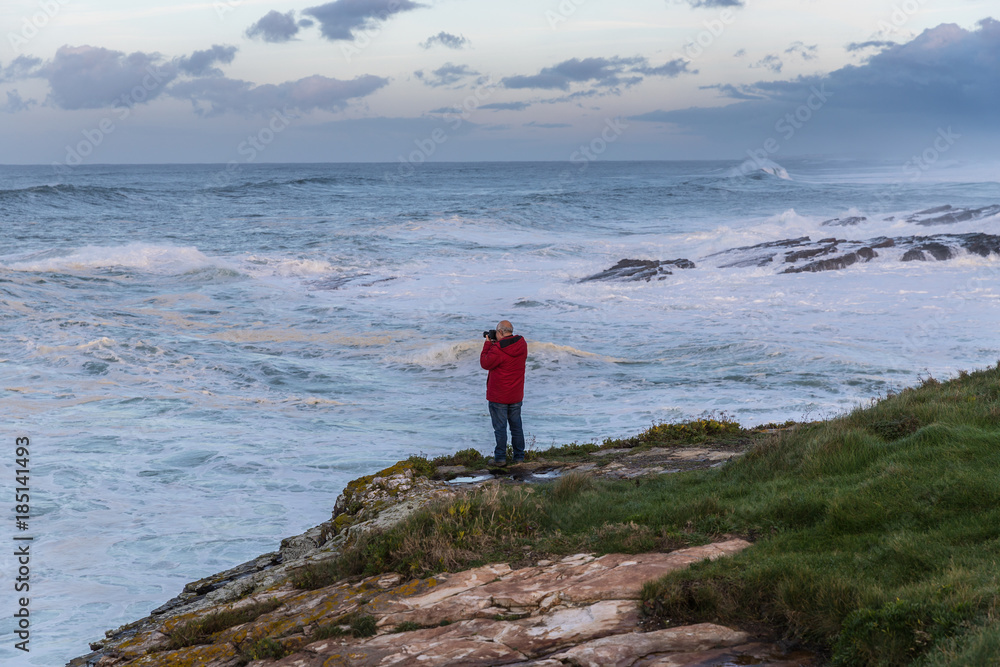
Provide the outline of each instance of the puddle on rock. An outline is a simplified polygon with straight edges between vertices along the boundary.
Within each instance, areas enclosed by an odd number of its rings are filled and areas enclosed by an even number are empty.
[[[457,477],[445,482],[449,484],[471,484],[483,482],[493,478],[493,475],[489,474],[480,474],[477,475]]]

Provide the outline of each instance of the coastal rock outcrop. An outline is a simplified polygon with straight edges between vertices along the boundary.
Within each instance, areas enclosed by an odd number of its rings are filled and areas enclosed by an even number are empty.
[[[270,602],[274,608],[248,622],[220,632],[211,644],[171,649],[170,641],[196,616],[188,614],[170,620],[97,660],[97,667],[179,665],[188,660],[205,667],[229,667],[239,660],[238,648],[267,639],[290,655],[251,663],[287,667],[330,665],[373,666],[380,665],[431,664],[435,666],[529,664],[542,659],[557,661],[551,664],[610,664],[633,665],[651,655],[668,656],[678,664],[692,662],[703,652],[724,648],[738,656],[748,634],[716,625],[706,624],[642,633],[637,602],[643,583],[699,561],[727,556],[751,546],[741,538],[723,542],[665,553],[591,555],[581,554],[516,570],[504,563],[402,583],[399,576],[371,577],[356,583],[340,583],[313,591],[299,591],[286,584],[223,607],[229,611]],[[374,637],[350,637],[348,618],[372,618]]]
[[[654,260],[623,259],[605,271],[583,278],[580,282],[612,280],[632,280],[636,281],[643,280],[648,282],[655,278],[662,281],[666,276],[674,274],[669,268],[682,269],[695,269],[695,264],[689,260],[682,258],[677,259],[664,261]]]
[[[924,226],[958,223],[986,218],[1000,213],[1000,205],[992,205],[979,208],[955,208],[950,205],[944,205],[917,212],[906,218],[907,222],[913,223]]]
[[[280,550],[223,573],[189,584],[184,594],[145,619],[108,633],[108,639],[92,647],[97,652],[69,664],[93,667],[160,667],[191,665],[202,667],[270,667],[410,665],[619,665],[623,667],[711,664],[756,664],[774,667],[799,667],[814,664],[811,654],[789,654],[775,645],[751,642],[748,633],[708,623],[663,629],[643,627],[638,601],[644,583],[698,562],[731,556],[752,545],[739,537],[664,553],[581,555],[516,564],[500,563],[415,580],[393,573],[339,581],[310,591],[294,587],[291,576],[301,566],[332,559],[350,536],[390,526],[435,499],[452,498],[472,483],[451,484],[423,477],[410,461],[392,467],[351,482],[337,500],[333,519],[299,536],[282,541]],[[683,468],[716,466],[741,452],[739,444],[717,448],[693,447],[600,450],[589,457],[595,461],[566,464],[573,472],[618,478],[660,474]],[[503,477],[489,484],[521,484],[552,464],[525,464],[524,476]]]
[[[956,258],[966,253],[983,257],[1000,256],[1000,236],[983,233],[939,234],[931,236],[879,237],[863,240],[854,240],[832,237],[814,241],[808,236],[766,242],[750,246],[737,247],[707,255],[700,262],[724,269],[775,266],[779,273],[788,274],[837,270],[872,261],[880,257],[882,249],[892,249],[882,261],[943,261]],[[666,261],[625,259],[603,272],[584,278],[580,282],[599,280],[650,280],[654,277],[662,278],[671,273],[663,267],[696,268],[690,260],[676,260]],[[973,212],[987,216],[992,206]]]

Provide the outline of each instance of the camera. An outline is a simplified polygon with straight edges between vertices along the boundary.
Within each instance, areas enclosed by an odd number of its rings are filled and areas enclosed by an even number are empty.
[[[497,332],[494,328],[494,330],[484,331],[483,336],[484,338],[488,338],[493,341],[497,341]]]

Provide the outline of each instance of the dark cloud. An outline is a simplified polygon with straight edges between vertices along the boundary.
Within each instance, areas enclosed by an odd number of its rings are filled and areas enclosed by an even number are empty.
[[[0,112],[11,113],[16,113],[30,109],[33,106],[38,105],[34,99],[24,100],[16,89],[6,93],[7,99],[6,104],[0,106]]]
[[[1000,88],[997,84],[1000,67],[1000,21],[984,18],[973,31],[945,23],[925,31],[907,44],[891,46],[870,57],[863,65],[849,65],[823,76],[800,77],[786,81],[765,81],[732,89],[746,100],[722,107],[659,110],[631,117],[635,120],[671,123],[718,146],[727,141],[736,146],[773,136],[796,141],[808,151],[889,150],[892,145],[904,150],[918,150],[941,129],[996,138],[996,109],[1000,107]],[[745,99],[756,94],[760,99]]]
[[[211,49],[194,52],[190,57],[182,57],[177,60],[177,67],[184,73],[191,76],[221,76],[223,72],[213,67],[216,63],[229,64],[233,61],[238,50],[236,46],[227,46],[213,45]]]
[[[751,68],[764,68],[776,73],[780,73],[784,64],[778,55],[774,54],[769,54],[755,63],[748,66]]]
[[[864,50],[872,48],[881,50],[897,46],[897,43],[893,41],[881,40],[869,40],[871,41],[859,42],[851,42],[846,48],[847,51],[851,52]]]
[[[787,54],[797,55],[806,61],[815,59],[817,56],[818,45],[806,45],[800,41],[796,41],[783,52]]]
[[[688,4],[693,8],[710,7],[741,7],[745,6],[745,0],[687,0]]]
[[[479,72],[472,70],[466,65],[455,65],[449,62],[428,74],[421,70],[415,71],[414,75],[424,83],[431,87],[451,86],[469,78],[479,76]]]
[[[504,110],[511,110],[518,111],[523,110],[531,106],[531,103],[527,102],[504,102],[502,103],[493,103],[482,105],[478,108],[481,109],[497,111]]]
[[[753,99],[763,99],[763,95],[752,93],[752,87],[743,85],[723,84],[715,84],[698,87],[701,89],[714,89],[718,90],[721,96],[736,99],[750,100]]]
[[[439,44],[448,48],[457,50],[469,45],[469,40],[463,36],[457,36],[443,31],[429,38],[424,42],[419,45],[426,50],[430,48],[435,44]]]
[[[68,110],[103,108],[123,103],[129,105],[147,102],[159,96],[170,82],[178,76],[178,67],[173,63],[165,63],[160,55],[137,52],[130,54],[92,46],[63,46],[58,49],[53,59],[35,71],[32,75],[47,79],[51,89],[49,104]]]
[[[42,65],[43,61],[38,58],[22,55],[15,58],[6,68],[0,67],[0,82],[14,81],[30,77],[34,75],[36,70]]]
[[[176,84],[170,90],[171,96],[190,100],[199,115],[212,116],[230,112],[245,115],[268,114],[276,110],[306,112],[317,110],[336,111],[345,107],[352,99],[364,97],[387,85],[388,79],[371,75],[360,76],[346,81],[315,75],[297,81],[256,86],[250,82],[225,78],[203,78]]]
[[[504,87],[512,89],[527,89],[568,90],[573,83],[587,83],[600,87],[632,86],[642,81],[644,75],[675,77],[682,73],[694,73],[687,69],[689,63],[682,59],[670,61],[658,67],[652,67],[645,58],[639,57],[625,58],[616,57],[610,58],[595,57],[582,59],[571,59],[541,70],[538,74],[507,77],[502,80]]]
[[[266,42],[277,43],[290,41],[297,35],[301,28],[300,24],[295,21],[295,11],[290,11],[284,14],[272,9],[264,16],[246,30],[246,37],[253,39],[259,38]]]
[[[355,38],[354,32],[360,30],[371,30],[394,14],[421,8],[426,6],[407,0],[336,0],[332,2],[307,9],[303,13],[314,18],[319,22],[323,36],[330,40],[351,40]]]

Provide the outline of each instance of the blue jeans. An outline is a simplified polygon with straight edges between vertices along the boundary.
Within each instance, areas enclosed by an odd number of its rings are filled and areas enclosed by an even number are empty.
[[[520,461],[524,459],[525,453],[525,445],[521,417],[521,409],[522,403],[506,404],[489,402],[489,409],[496,440],[494,459],[498,462],[506,460],[507,438],[507,426],[509,422],[510,427],[514,461]]]

